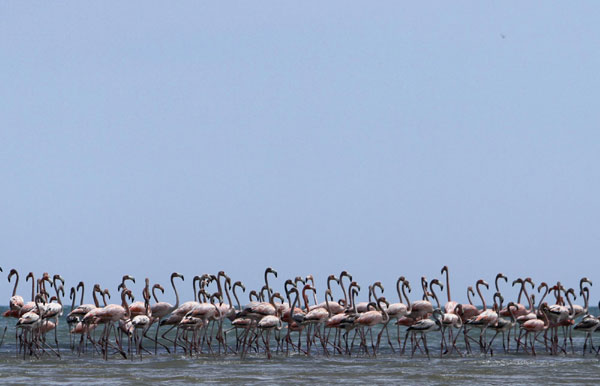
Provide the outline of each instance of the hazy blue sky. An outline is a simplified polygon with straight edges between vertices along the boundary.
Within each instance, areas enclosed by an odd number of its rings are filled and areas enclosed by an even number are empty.
[[[465,287],[482,277],[491,281],[499,270],[511,276],[530,275],[537,281],[559,279],[573,287],[583,274],[599,281],[600,213],[600,58],[599,3],[447,2],[420,3],[282,2],[141,2],[136,4],[76,2],[1,2],[0,13],[0,264],[5,270],[61,272],[71,286],[81,279],[115,289],[124,272],[164,283],[174,269],[185,274],[184,297],[191,298],[191,276],[223,269],[252,288],[261,285],[263,269],[270,264],[284,277],[313,273],[322,288],[326,275],[348,269],[362,285],[379,279],[392,291],[397,276],[406,275],[416,286],[421,275],[436,277],[444,264],[450,264],[455,297],[465,301]],[[1,275],[0,291],[7,304],[11,288]],[[30,293],[23,284],[18,293]]]

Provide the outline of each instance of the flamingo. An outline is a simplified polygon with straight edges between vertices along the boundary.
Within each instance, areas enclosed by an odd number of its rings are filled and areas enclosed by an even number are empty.
[[[508,352],[510,345],[510,331],[516,323],[516,318],[514,314],[513,309],[517,308],[513,302],[508,302],[507,308],[510,314],[510,319],[508,320],[499,316],[496,323],[497,324],[489,326],[496,331],[489,343],[486,352],[490,350],[494,341],[498,334],[502,333],[502,337],[504,352]],[[498,309],[502,309],[503,298],[500,292],[496,292],[495,297],[497,296],[500,300]],[[506,331],[508,333],[508,337],[505,341],[505,335]]]
[[[543,303],[541,307],[542,314],[542,319],[537,319],[529,320],[525,322],[520,326],[525,332],[524,338],[527,343],[527,337],[532,333],[534,334],[531,340],[531,346],[532,354],[536,356],[535,347],[535,343],[536,339],[540,332],[545,330],[549,327],[550,323],[547,315],[548,309],[548,303]]]
[[[404,294],[408,304],[408,311],[406,317],[414,320],[418,320],[423,319],[427,317],[433,313],[433,308],[432,304],[428,300],[427,281],[425,277],[421,277],[421,282],[425,300],[418,300],[412,303],[409,300],[405,292]]]
[[[300,294],[293,281],[288,280],[291,286],[289,289],[285,287],[286,294],[289,302],[291,299],[291,294],[295,295],[290,307],[281,314],[281,321],[287,323],[288,329],[285,340],[287,344],[287,350],[289,353],[289,345],[295,346],[291,339],[291,332],[295,331],[299,333],[298,344],[296,347],[300,350],[301,340],[301,332],[304,327],[303,323],[306,314],[305,311],[295,306],[299,303]]]
[[[446,274],[446,286],[447,296],[448,300],[444,307],[445,314],[455,313],[454,312],[454,311],[458,303],[454,301],[451,300],[450,288],[449,279],[449,273],[448,266],[444,266],[441,270],[441,272],[442,276],[445,272]]]
[[[355,321],[356,324],[363,327],[367,327],[366,333],[361,327],[362,344],[366,352],[368,353],[366,345],[366,334],[369,333],[371,340],[371,345],[373,350],[373,354],[375,355],[380,341],[382,329],[377,340],[377,346],[373,345],[372,327],[381,324],[386,325],[389,321],[389,316],[386,311],[386,307],[389,303],[386,302],[385,298],[379,297],[376,303],[371,304],[377,309],[370,311],[360,313]]]
[[[445,330],[449,328],[448,337],[448,341],[452,342],[452,346],[449,352],[447,347],[445,353],[451,354],[454,349],[462,356],[461,352],[460,352],[456,346],[454,337],[453,336],[453,328],[459,329],[462,328],[463,323],[461,318],[456,310],[460,310],[462,305],[457,303],[455,308],[452,313],[443,313],[441,322],[442,326],[442,338],[440,343],[441,347],[441,353],[445,344],[446,348],[447,346],[445,335]]]
[[[23,341],[28,344],[29,349],[30,353],[33,353],[33,349],[32,344],[35,337],[33,336],[36,329],[41,325],[43,314],[43,310],[39,305],[44,301],[41,295],[37,294],[34,298],[34,301],[36,305],[36,311],[32,310],[22,314],[17,322],[16,327],[20,329],[24,330],[24,334]],[[27,343],[27,332],[29,332],[31,336],[29,343]]]
[[[134,340],[136,344],[137,352],[142,360],[143,343],[143,339],[147,331],[151,325],[151,320],[152,314],[151,309],[149,304],[150,300],[150,293],[147,289],[150,280],[146,277],[146,288],[143,292],[143,296],[145,305],[145,314],[139,315],[134,316],[131,320],[131,324],[133,331]],[[142,330],[142,335],[138,338],[137,330]]]
[[[482,351],[486,351],[487,342],[484,340],[488,337],[485,334],[486,330],[490,325],[494,325],[498,319],[498,314],[493,310],[488,310],[486,304],[485,300],[481,292],[480,285],[482,285],[489,289],[489,284],[481,279],[476,282],[476,288],[482,302],[483,310],[476,316],[466,322],[470,326],[476,327],[480,329],[480,337],[479,341]]]
[[[388,315],[390,319],[398,319],[403,316],[405,316],[408,312],[408,306],[403,303],[401,291],[401,284],[406,279],[401,275],[396,282],[396,286],[399,302],[390,304],[386,311],[387,311]]]
[[[22,308],[24,304],[24,300],[22,296],[16,294],[19,280],[19,275],[16,269],[11,269],[11,270],[8,276],[8,282],[10,282],[13,275],[16,276],[15,282],[12,294],[12,296],[9,301],[9,307],[11,311],[18,311]]]
[[[496,276],[495,281],[495,285],[496,293],[501,293],[500,288],[499,290],[499,285],[498,283],[500,279],[503,279],[506,283],[508,282],[508,278],[502,273],[498,273]]]
[[[333,296],[330,301],[324,301],[318,304],[314,305],[309,308],[312,310],[318,308],[329,309],[332,314],[338,314],[344,311],[344,307],[343,307],[337,302],[333,301]],[[332,290],[330,285],[331,281],[336,281],[339,285],[339,279],[334,276],[336,275],[330,275],[327,280],[327,288],[331,294]]]
[[[465,345],[467,350],[470,354],[471,350],[469,340],[468,331],[466,327],[466,322],[478,316],[481,311],[474,305],[471,298],[471,294],[475,295],[475,293],[471,285],[467,289],[467,298],[469,303],[463,304],[459,304],[460,307],[455,307],[455,313],[457,313],[461,319],[461,325],[455,339],[453,341],[453,347],[456,343],[456,341],[462,329]]]
[[[208,302],[204,302],[200,303],[185,315],[186,318],[193,318],[198,319],[202,321],[201,325],[204,330],[204,332],[201,338],[202,340],[206,339],[206,335],[208,330],[208,326],[211,321],[219,320],[221,313],[221,307],[215,304],[213,300],[217,299],[222,303],[222,296],[217,292],[209,297]],[[210,345],[210,341],[207,341],[210,350],[213,351]],[[205,292],[204,289],[200,289],[201,292]],[[200,345],[200,351],[202,351],[202,345]]]
[[[325,352],[327,353],[326,344],[323,337],[325,331],[321,332],[321,328],[331,317],[333,313],[330,305],[329,298],[333,299],[331,289],[328,288],[325,292],[325,307],[317,307],[307,312],[304,316],[302,324],[309,324],[311,327],[314,326],[314,334],[312,339],[313,342],[318,333]],[[316,289],[313,287],[306,284],[303,290],[303,295],[306,304],[307,300],[305,292],[309,289],[316,293]],[[308,343],[308,352],[310,352],[310,343]],[[307,338],[309,338],[309,334],[307,331]],[[339,308],[339,304],[335,303],[338,306]]]
[[[258,321],[263,317],[267,315],[275,315],[276,309],[272,302],[272,297],[270,289],[268,282],[268,274],[271,273],[277,278],[277,272],[270,267],[265,270],[264,277],[265,281],[265,285],[267,289],[267,293],[269,298],[269,302],[251,302],[240,314],[240,316],[250,318]]]
[[[589,339],[590,345],[590,349],[596,351],[593,342],[593,332],[597,330],[600,326],[600,318],[587,314],[583,318],[578,324],[574,326],[575,330],[581,331],[586,333],[586,336],[583,347],[583,355],[587,354],[586,353],[587,343]],[[589,288],[583,288],[582,291],[588,291],[589,293]],[[600,310],[600,301],[598,307]],[[587,303],[586,306],[587,309]]]
[[[577,319],[582,316],[586,315],[588,312],[586,300],[584,294],[584,289],[588,287],[584,287],[584,283],[588,283],[592,286],[592,282],[586,277],[583,277],[580,281],[580,296],[584,297],[584,307],[580,306],[581,305],[574,304],[572,305],[573,309],[573,314],[572,318]]]
[[[557,345],[557,340],[558,326],[563,327],[563,334],[564,338],[563,345],[563,350],[564,352],[567,345],[567,337],[571,344],[571,350],[574,355],[574,349],[572,337],[572,328],[575,322],[576,315],[575,312],[575,307],[570,299],[569,295],[572,295],[574,301],[576,298],[575,293],[573,288],[569,288],[566,292],[565,289],[562,285],[558,285],[560,289],[565,292],[565,296],[569,305],[567,309],[567,313],[566,317],[561,317],[554,329],[556,342],[554,346],[556,349]],[[563,307],[560,310],[562,316]],[[549,308],[551,309],[550,313],[552,313],[552,307]]]
[[[524,294],[529,301],[529,299],[525,285],[528,283],[532,286],[532,290],[535,286],[531,278],[527,277],[524,281],[521,277],[513,281],[512,286],[514,287],[515,284],[521,284],[521,286],[518,297],[517,302],[514,304],[516,308],[514,311],[514,313],[517,318],[521,316],[527,315],[530,311],[524,305],[520,303],[521,296]],[[510,316],[510,312],[506,309],[500,310],[500,316],[504,316],[506,317]]]
[[[64,280],[59,274],[54,275],[52,284],[55,289],[57,303],[51,302],[45,305],[46,307],[43,319],[44,319],[44,323],[47,327],[46,332],[54,329],[55,334],[56,352],[60,358],[60,354],[58,341],[57,334],[57,329],[59,321],[59,317],[63,315],[63,309],[62,302],[60,296],[61,290],[64,297]],[[54,318],[53,327],[52,328],[46,320]],[[62,283],[59,287],[56,282],[58,280],[62,282]]]
[[[261,332],[261,337],[264,331],[266,331],[266,337],[267,338],[263,337],[265,344],[267,356],[270,360],[272,357],[270,346],[270,332],[273,330],[281,330],[282,326],[282,321],[280,317],[276,314],[277,315],[267,315],[258,321],[257,327]]]
[[[408,328],[406,331],[413,334],[413,337],[417,333],[419,333],[423,342],[424,347],[428,358],[429,358],[429,352],[426,338],[426,334],[433,331],[437,331],[441,330],[442,326],[443,312],[439,309],[437,309],[432,312],[433,319],[422,319],[417,322]],[[417,345],[413,345],[411,356],[414,356],[415,351],[418,346],[418,341]]]
[[[36,280],[35,280],[33,272],[29,272],[27,276],[26,275],[26,280],[27,282],[30,278],[32,282],[31,287],[32,285],[31,296],[31,301],[26,303],[20,308],[19,312],[19,316],[21,316],[28,312],[33,310],[36,309],[35,296],[35,286]]]
[[[131,290],[123,287],[121,294],[121,298],[122,302],[121,305],[114,304],[110,304],[102,308],[94,309],[87,313],[82,320],[83,323],[87,324],[95,322],[99,322],[106,323],[105,330],[103,334],[104,344],[104,358],[107,359],[109,338],[111,328],[114,328],[114,323],[118,322],[123,319],[131,319],[131,314],[130,309],[127,303],[126,296],[133,300],[134,298]],[[120,354],[125,358],[127,358],[121,346],[121,342],[117,338],[117,347]]]
[[[181,273],[173,272],[170,277],[171,285],[175,294],[176,300],[175,306],[165,302],[158,302],[155,295],[156,302],[151,308],[151,312],[152,318],[151,323],[156,323],[156,330],[154,339],[155,347],[155,354],[157,354],[157,349],[159,343],[162,346],[170,353],[169,348],[165,345],[159,342],[158,339],[159,329],[161,325],[161,321],[168,315],[174,312],[179,306],[179,296],[174,280],[175,278],[179,278],[184,282],[184,277]],[[152,338],[148,338],[152,340]]]

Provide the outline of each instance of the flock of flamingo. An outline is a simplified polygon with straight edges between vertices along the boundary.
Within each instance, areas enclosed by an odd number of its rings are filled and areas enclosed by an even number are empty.
[[[381,341],[387,342],[392,352],[404,355],[409,342],[411,358],[418,351],[429,358],[428,334],[439,334],[439,356],[471,354],[478,344],[480,353],[494,355],[493,342],[501,334],[503,352],[521,352],[536,355],[536,344],[552,355],[574,353],[572,330],[584,332],[583,354],[600,352],[593,344],[593,332],[600,329],[600,318],[590,314],[588,310],[591,281],[584,277],[579,282],[579,294],[584,302],[583,306],[573,304],[576,294],[573,288],[566,288],[559,282],[553,285],[542,282],[537,288],[531,278],[518,278],[511,283],[520,288],[517,299],[505,303],[500,287],[508,284],[508,278],[501,273],[495,277],[492,307],[488,307],[482,288],[489,290],[489,284],[482,279],[467,288],[468,304],[461,304],[451,300],[449,268],[445,265],[440,272],[445,278],[447,302],[442,305],[435,290],[443,291],[444,285],[440,280],[421,278],[422,298],[411,302],[408,295],[412,290],[410,282],[402,276],[396,281],[397,303],[383,296],[384,286],[378,281],[368,287],[369,302],[355,302],[361,287],[346,270],[338,276],[330,275],[327,280],[322,303],[318,301],[316,285],[312,275],[286,280],[281,292],[274,292],[269,283],[269,274],[277,278],[277,272],[270,267],[265,270],[263,288],[249,291],[249,303],[243,306],[238,297],[238,291],[247,292],[241,281],[233,282],[225,272],[195,276],[192,281],[194,300],[181,303],[175,282],[183,282],[184,276],[178,273],[170,275],[170,282],[175,295],[175,305],[158,300],[157,290],[164,294],[165,288],[146,279],[140,302],[136,301],[126,282],[136,282],[133,276],[125,275],[117,289],[120,294],[120,304],[107,304],[111,292],[95,283],[92,290],[93,304],[84,304],[85,284],[81,282],[70,290],[71,307],[66,319],[71,339],[69,348],[80,355],[87,353],[102,355],[105,360],[114,355],[132,358],[153,352],[143,346],[144,340],[153,342],[155,356],[160,346],[168,353],[180,351],[186,354],[234,354],[263,353],[271,359],[273,352],[289,355],[290,351],[307,355],[377,355]],[[8,275],[8,281],[14,280],[14,287],[8,309],[3,316],[17,319],[15,337],[17,355],[40,357],[45,354],[61,356],[57,331],[63,313],[64,279],[59,275],[44,274],[36,280],[31,271],[25,278],[31,281],[31,301],[27,302],[18,293],[19,273],[13,268]],[[476,307],[471,300],[477,291],[483,307]],[[344,298],[334,301],[332,282]],[[389,328],[395,325],[397,336],[392,343]],[[535,303],[536,291],[540,301]],[[154,335],[149,331],[154,324]]]

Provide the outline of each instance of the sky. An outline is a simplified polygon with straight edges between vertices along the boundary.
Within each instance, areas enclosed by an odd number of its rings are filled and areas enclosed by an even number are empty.
[[[327,276],[347,269],[364,288],[378,279],[385,285],[387,298],[396,301],[395,280],[402,274],[413,283],[412,299],[420,298],[419,277],[439,278],[442,265],[449,265],[453,300],[466,301],[466,287],[481,278],[491,283],[499,271],[513,279],[524,277],[576,287],[582,275],[598,281],[600,240],[600,108],[599,2],[570,3],[476,2],[298,2],[58,2],[32,2],[3,2],[0,6],[0,226],[0,292],[6,305],[13,285],[6,281],[6,272],[15,267],[23,276],[17,292],[29,296],[25,273],[62,273],[69,288],[82,280],[109,288],[114,295],[122,274],[132,274],[138,279],[133,292],[140,297],[144,278],[167,285],[170,272],[183,272],[182,301],[192,299],[191,277],[223,270],[252,289],[263,285],[263,270],[270,265],[280,273],[273,285],[280,291],[286,278],[313,274],[321,297]],[[169,288],[162,299],[175,300]],[[490,303],[492,291],[483,291]]]

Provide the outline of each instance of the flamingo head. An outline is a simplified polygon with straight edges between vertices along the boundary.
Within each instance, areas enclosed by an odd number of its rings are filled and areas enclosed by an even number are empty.
[[[159,284],[154,284],[153,289],[154,291],[154,289],[158,289],[164,294],[165,291],[163,287]]]
[[[122,283],[123,283],[127,280],[129,280],[133,282],[134,284],[135,282],[135,278],[131,275],[124,275],[122,278]]]
[[[485,286],[487,290],[488,288],[489,290],[489,285],[485,280],[481,279],[477,281],[476,286],[481,285]]]
[[[233,286],[238,286],[242,288],[243,292],[247,291],[246,290],[246,287],[244,285],[241,281],[236,281]]]
[[[435,284],[439,286],[442,291],[443,289],[443,284],[436,278],[432,280],[431,281],[429,284],[431,288],[431,285]]]
[[[64,286],[65,281],[63,277],[59,274],[55,274],[53,277],[53,282],[56,282],[57,280],[61,281],[61,282]]]
[[[541,289],[544,288],[548,288],[548,284],[545,282],[541,282],[537,290],[539,292],[541,292]]]
[[[535,288],[535,285],[531,277],[527,277],[524,282],[526,282],[530,284],[532,288]]]
[[[277,270],[276,272],[273,268],[269,267],[265,270],[265,276],[268,273],[273,273],[276,278],[277,276]]]

